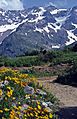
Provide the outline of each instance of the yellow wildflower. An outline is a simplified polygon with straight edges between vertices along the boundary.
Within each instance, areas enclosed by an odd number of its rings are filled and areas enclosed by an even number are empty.
[[[22,107],[20,106],[18,106],[19,111]]]
[[[27,82],[21,82],[21,86],[24,87],[27,85]]]
[[[0,96],[2,96],[3,92],[1,88],[0,91]]]
[[[41,108],[41,106],[39,104],[38,107],[39,111]]]
[[[31,112],[30,115],[31,116],[33,117],[34,116]]]
[[[52,119],[53,117],[53,116],[50,112],[49,117],[50,118]]]
[[[17,117],[15,117],[15,119],[20,119]]]
[[[4,109],[6,112],[10,110],[11,109],[6,108]]]
[[[13,90],[7,91],[7,94],[5,94],[9,97],[11,97],[13,93]]]
[[[14,119],[15,117],[15,112],[12,108],[12,111],[10,113],[10,119]]]
[[[27,117],[26,113],[24,116]]]
[[[19,116],[21,114],[18,110],[17,113]]]
[[[18,110],[18,107],[14,106],[14,109]]]
[[[11,90],[11,87],[7,87],[7,89]]]
[[[0,113],[3,113],[3,110],[0,110]]]
[[[18,104],[21,104],[19,101]]]
[[[13,97],[12,99],[15,100],[17,98]]]
[[[7,100],[7,97],[5,97],[5,100]]]

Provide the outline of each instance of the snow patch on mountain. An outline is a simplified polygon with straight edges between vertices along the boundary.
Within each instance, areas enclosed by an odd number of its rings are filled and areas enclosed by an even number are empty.
[[[27,21],[31,23],[33,22],[36,22],[37,24],[38,21],[43,19],[44,17],[45,16],[38,15],[38,17],[37,18],[32,20],[33,19]]]
[[[76,27],[77,29],[77,24],[72,23],[72,25]]]
[[[62,11],[67,11],[67,9],[56,9],[50,12],[53,16],[54,15]]]
[[[47,26],[43,28],[48,34],[50,31]]]
[[[67,30],[68,37],[69,41],[68,41],[64,44],[69,45],[75,42],[76,40],[77,42],[77,37],[70,31]]]
[[[9,25],[10,24],[6,25],[8,24],[0,26],[0,32],[4,32],[8,30],[12,30],[18,27],[20,25],[18,24],[14,24],[16,23]]]
[[[36,22],[37,24],[38,21],[43,19],[44,18],[46,17],[44,16],[43,15],[46,10],[42,7],[39,7],[39,10],[41,11],[37,12],[35,10],[35,13],[32,9],[31,13],[32,15],[36,15],[37,17],[37,18],[32,20],[32,19],[27,22]]]
[[[65,16],[63,17],[55,17],[55,19],[57,22],[58,23],[62,24],[66,21],[67,17]]]
[[[61,26],[62,25],[59,26],[55,24],[57,23],[48,23],[48,27],[52,29],[56,32],[58,31],[56,30],[60,30]]]
[[[43,29],[39,28],[36,27],[34,31],[36,32],[37,31],[41,33],[43,32]]]
[[[52,49],[59,49],[60,47],[60,45],[52,45]]]

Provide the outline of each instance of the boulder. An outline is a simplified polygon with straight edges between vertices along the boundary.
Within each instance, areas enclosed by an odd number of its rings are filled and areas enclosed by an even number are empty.
[[[27,94],[34,94],[34,88],[30,87],[31,86],[27,86],[24,88],[24,92]]]

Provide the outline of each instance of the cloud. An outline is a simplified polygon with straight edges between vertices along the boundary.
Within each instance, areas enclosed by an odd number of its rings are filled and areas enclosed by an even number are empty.
[[[52,2],[48,2],[50,3],[48,4],[56,7],[56,4]]]
[[[21,0],[0,0],[0,8],[7,10],[20,10],[24,9],[23,6],[23,4]]]
[[[56,4],[57,7],[67,7],[69,0],[53,0],[53,3]],[[71,0],[70,1],[71,3]]]

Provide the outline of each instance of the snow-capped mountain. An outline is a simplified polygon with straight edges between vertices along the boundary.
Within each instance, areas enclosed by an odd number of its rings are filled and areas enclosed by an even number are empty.
[[[21,24],[24,19],[25,21],[26,13],[27,15],[26,11],[9,11],[11,10],[7,11],[6,11],[2,9],[0,9],[0,45],[4,39],[8,36],[10,35],[8,34],[10,34]]]
[[[26,10],[20,11],[5,11],[1,9],[0,10],[0,55],[11,56],[25,55],[26,52],[30,52],[33,50],[39,50],[41,47],[46,49],[49,50],[53,48],[61,48],[67,45],[69,45],[77,41],[77,7],[75,7],[71,9],[59,9],[54,6],[48,6],[46,7],[34,7]]]

